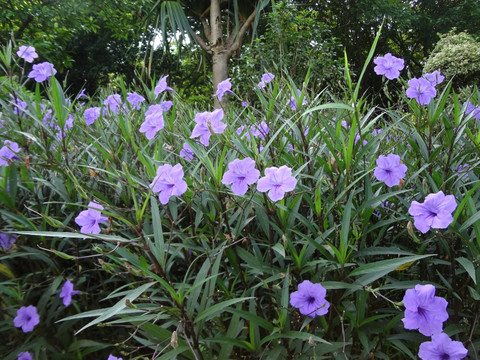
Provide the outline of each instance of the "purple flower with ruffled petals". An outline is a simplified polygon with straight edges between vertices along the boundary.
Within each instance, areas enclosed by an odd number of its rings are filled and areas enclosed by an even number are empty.
[[[183,147],[179,155],[183,158],[189,162],[193,159],[195,155],[189,144],[185,142],[183,145]]]
[[[27,74],[28,78],[33,78],[37,82],[42,82],[48,79],[52,76],[56,74],[57,72],[53,65],[54,64],[52,64],[48,62],[44,62],[42,63],[33,65],[32,69],[28,75]]]
[[[128,92],[127,95],[127,102],[131,105],[132,109],[139,110],[141,106],[141,105],[145,100],[145,98],[135,92]]]
[[[258,87],[261,88],[265,88],[266,84],[272,81],[275,77],[275,75],[271,73],[266,73],[262,75],[261,80],[258,84]]]
[[[92,124],[100,117],[101,109],[100,107],[91,107],[93,108],[88,108],[84,110],[83,116],[87,125],[91,125]]]
[[[297,103],[295,97],[292,95],[290,99],[290,100],[289,104],[292,110],[295,111],[297,110]],[[302,94],[301,90],[299,89],[297,89],[297,98],[300,99]],[[302,104],[303,106],[309,104],[304,96]]]
[[[258,125],[252,125],[250,130],[252,135],[255,137],[260,137],[260,139],[265,140],[266,136],[269,132],[269,128],[266,122],[264,121],[263,121]]]
[[[436,96],[436,90],[434,86],[432,86],[430,82],[426,79],[422,77],[423,78],[414,78],[409,80],[408,83],[409,88],[405,91],[408,98],[413,98],[421,105],[428,105],[431,99]]]
[[[243,124],[241,126],[237,128],[236,132],[240,137],[243,133],[249,142],[250,140],[250,133]]]
[[[416,201],[413,201],[408,211],[414,218],[414,226],[423,233],[429,232],[430,228],[441,229],[447,228],[453,221],[453,217],[451,213],[456,209],[457,205],[454,195],[445,195],[442,191],[427,195],[423,204]]]
[[[321,316],[327,314],[329,309],[329,302],[325,299],[326,295],[326,289],[321,284],[313,283],[308,280],[306,280],[298,285],[298,290],[290,294],[290,304],[294,307],[298,308],[301,314],[314,318],[316,315]]]
[[[0,234],[0,247],[5,251],[10,249],[15,241],[17,237],[17,235],[13,234]]]
[[[382,57],[378,57],[374,59],[375,66],[374,70],[377,75],[385,75],[386,78],[390,80],[396,79],[400,76],[400,72],[404,67],[404,60],[400,58],[394,57],[391,53],[387,53]]]
[[[167,79],[169,75],[165,75],[167,76],[162,77],[157,85],[154,90],[155,97],[156,97],[161,93],[165,91],[172,92],[173,90],[173,89],[167,86]]]
[[[69,306],[71,302],[72,298],[72,296],[80,293],[80,291],[74,290],[73,289],[73,283],[71,283],[68,279],[64,284],[62,288],[62,290],[59,296],[59,297],[63,299],[63,302],[64,306]]]
[[[220,121],[223,119],[224,113],[222,109],[217,109],[212,112],[208,112],[196,113],[194,121],[197,123],[193,130],[190,138],[200,137],[200,142],[205,146],[209,146],[209,139],[212,133],[220,134],[224,131],[227,125]]]
[[[21,327],[24,333],[31,332],[36,325],[39,324],[40,317],[38,315],[36,307],[32,305],[26,307],[22,307],[17,310],[17,314],[14,320],[14,327]]]
[[[123,360],[122,358],[118,358],[110,354],[107,360]]]
[[[163,111],[162,105],[151,105],[148,109],[145,114],[145,120],[142,124],[139,131],[142,133],[145,133],[146,138],[150,140],[155,136],[158,131],[164,128],[164,122]]]
[[[453,341],[448,335],[442,332],[443,333],[434,334],[430,342],[425,342],[420,345],[418,355],[422,360],[460,360],[464,358],[468,355],[468,351],[461,342],[457,341]]]
[[[284,165],[279,168],[275,167],[272,167],[265,169],[265,176],[259,179],[257,185],[257,190],[261,192],[268,192],[269,198],[273,201],[277,201],[283,199],[285,193],[291,191],[296,187],[297,181],[292,175],[292,170],[288,167]]]
[[[466,105],[465,115],[468,115],[472,113],[472,117],[478,120],[480,120],[480,106],[476,106],[474,105],[469,101]]]
[[[81,226],[80,232],[88,234],[99,234],[101,230],[99,224],[103,222],[108,222],[108,218],[101,215],[101,210],[105,209],[101,205],[94,201],[91,201],[88,205],[89,209],[83,211],[74,219],[77,225]]]
[[[23,58],[26,62],[31,63],[33,62],[35,58],[38,58],[38,54],[36,52],[35,48],[32,46],[27,46],[23,45],[19,47],[19,49],[16,54],[21,58]]]
[[[443,322],[447,320],[449,316],[446,310],[448,303],[445,299],[434,295],[436,290],[434,286],[430,284],[425,285],[416,285],[414,289],[407,289],[403,301],[405,308],[404,318],[402,320],[406,329],[413,330],[417,329],[422,334],[426,336],[430,336],[443,332]]]
[[[118,114],[120,109],[120,105],[122,104],[121,96],[118,94],[112,94],[114,95],[109,95],[106,99],[103,104],[108,107],[109,110],[114,114]]]
[[[173,168],[170,164],[166,164],[157,168],[157,174],[150,186],[155,193],[159,192],[159,199],[162,204],[165,205],[168,203],[171,196],[179,196],[186,192],[187,188],[187,183],[183,179],[184,173],[181,164],[176,164]]]
[[[17,360],[31,360],[33,359],[33,355],[31,353],[27,352],[22,352],[18,354]]]
[[[443,76],[439,70],[435,70],[434,72],[425,74],[422,76],[429,81],[432,86],[435,86],[443,82],[445,78],[445,76]]]
[[[234,93],[230,90],[232,86],[230,82],[230,78],[227,78],[227,79],[221,82],[217,85],[216,96],[218,97],[219,101],[222,101],[223,95],[226,94],[232,94]]]
[[[4,145],[0,150],[0,166],[9,166],[11,160],[20,158],[16,154],[19,153],[21,149],[17,143],[7,140],[4,141]]]
[[[224,174],[222,179],[222,183],[226,185],[232,184],[232,191],[237,195],[245,195],[248,189],[248,185],[254,184],[258,180],[260,176],[260,171],[255,168],[255,161],[248,157],[242,160],[236,159],[228,164],[229,170]]]
[[[406,175],[407,167],[406,165],[400,163],[400,156],[393,154],[388,154],[386,157],[382,155],[379,156],[376,161],[377,167],[374,171],[374,175],[379,181],[383,181],[388,187],[392,187],[400,184],[400,180]]]

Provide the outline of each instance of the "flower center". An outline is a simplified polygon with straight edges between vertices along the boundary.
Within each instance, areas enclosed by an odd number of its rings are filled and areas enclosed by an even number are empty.
[[[310,296],[307,300],[307,301],[309,304],[313,304],[315,302],[315,298],[312,296]]]
[[[450,355],[444,353],[444,354],[441,355],[440,359],[443,360],[448,360],[450,359]]]

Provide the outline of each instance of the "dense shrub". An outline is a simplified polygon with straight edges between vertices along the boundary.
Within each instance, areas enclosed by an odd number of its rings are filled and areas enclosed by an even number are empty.
[[[387,109],[372,107],[367,97],[360,96],[361,77],[381,73],[398,82],[387,57],[378,56],[372,69],[373,47],[358,83],[353,83],[347,67],[342,100],[327,91],[313,92],[272,73],[256,76],[249,86],[255,89],[257,107],[247,104],[233,81],[229,107],[211,112],[186,104],[164,76],[154,88],[146,85],[135,92],[120,81],[118,93],[104,88],[98,98],[66,98],[59,82],[49,73],[22,60],[8,45],[1,54],[0,102],[2,106],[0,182],[1,286],[0,352],[8,360],[33,354],[35,359],[131,359],[291,359],[340,358],[415,359],[418,352],[424,359],[440,343],[464,357],[464,346],[473,355],[480,346],[478,329],[480,234],[479,184],[480,110],[477,103],[460,103],[449,83],[440,94],[430,78],[409,79],[400,102]],[[35,83],[35,92],[25,91],[24,84],[45,75],[49,79]]]

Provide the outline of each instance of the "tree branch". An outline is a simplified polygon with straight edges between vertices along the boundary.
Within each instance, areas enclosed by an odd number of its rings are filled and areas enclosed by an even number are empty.
[[[233,53],[239,49],[242,43],[243,37],[244,37],[247,30],[250,26],[254,19],[256,14],[256,7],[254,10],[247,19],[240,29],[237,36],[236,37],[235,42],[229,47],[227,51],[230,56],[234,54]]]
[[[204,29],[205,36],[208,42],[212,43],[211,35],[211,31],[210,27],[207,22],[205,18],[205,17],[201,16],[200,19]]]
[[[194,33],[195,39],[197,43],[202,49],[203,50],[210,54],[212,53],[212,47],[211,45],[207,45],[205,42],[199,35],[195,34]]]

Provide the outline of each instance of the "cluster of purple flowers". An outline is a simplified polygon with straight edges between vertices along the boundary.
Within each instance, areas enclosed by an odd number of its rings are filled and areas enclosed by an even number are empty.
[[[428,284],[426,285],[417,285],[412,289],[408,289],[404,295],[403,302],[405,309],[404,317],[402,320],[406,329],[411,330],[418,330],[421,334],[432,337],[432,341],[421,343],[418,355],[422,360],[435,360],[440,359],[459,360],[465,358],[468,352],[461,342],[452,340],[447,334],[443,333],[443,322],[447,320],[449,316],[447,310],[448,302],[443,298],[435,296],[436,288],[432,285]]]
[[[48,62],[41,62],[43,63],[36,64],[32,66],[32,69],[27,76],[28,78],[32,78],[37,82],[42,82],[48,79],[52,76],[54,76],[57,72],[53,65]],[[23,58],[26,62],[31,63],[37,58],[38,58],[38,54],[33,46],[27,46],[23,45],[18,48],[17,55],[21,58]]]

